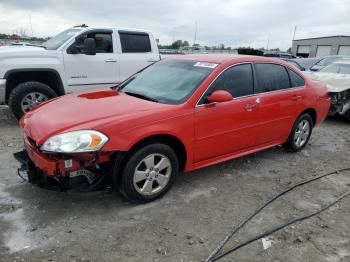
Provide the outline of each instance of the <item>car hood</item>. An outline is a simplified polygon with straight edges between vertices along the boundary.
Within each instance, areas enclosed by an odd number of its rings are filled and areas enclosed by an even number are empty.
[[[59,65],[62,63],[56,59],[61,60],[62,53],[56,50],[47,50],[41,47],[29,46],[2,46],[0,49],[0,78],[2,78],[4,73],[9,71],[13,69],[15,64],[16,66],[19,62],[25,68],[32,65],[37,65],[38,68],[49,68],[53,65]],[[43,60],[35,60],[39,58]],[[26,59],[24,60],[20,59]]]
[[[331,73],[321,72],[313,72],[308,75],[314,80],[322,81],[323,82],[327,84],[328,93],[329,92],[341,92],[345,90],[350,89],[350,75],[346,74]]]
[[[76,130],[83,130],[90,129],[97,130],[105,132],[100,128],[112,122],[115,123],[128,120],[130,123],[129,128],[133,127],[137,123],[131,121],[135,118],[140,119],[147,114],[159,110],[165,109],[171,105],[162,104],[141,99],[124,94],[110,89],[106,90],[101,90],[85,93],[75,93],[51,100],[38,106],[26,114],[20,121],[20,125],[24,129],[25,133],[39,145],[43,143],[50,137],[57,134]],[[126,128],[124,124],[123,128]]]
[[[45,48],[36,46],[1,46],[0,49],[0,55],[2,56],[6,55],[22,53],[39,52],[43,52],[47,51]]]

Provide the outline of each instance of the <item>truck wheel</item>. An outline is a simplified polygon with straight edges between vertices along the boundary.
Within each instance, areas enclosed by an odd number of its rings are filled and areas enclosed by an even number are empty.
[[[12,91],[9,96],[8,104],[13,113],[17,119],[20,119],[24,114],[37,105],[41,103],[57,96],[57,94],[47,85],[43,83],[34,81],[29,81],[27,82],[21,83],[15,87]]]
[[[178,174],[178,159],[172,148],[166,145],[157,143],[159,144],[149,144],[131,153],[131,155],[127,158],[121,176],[122,174],[121,180],[118,186],[121,193],[130,201],[139,203],[152,201],[164,195],[170,188]]]
[[[310,115],[306,113],[306,114],[301,115],[295,122],[292,129],[288,139],[286,143],[284,145],[285,149],[290,152],[297,152],[303,149],[307,144],[311,136],[313,125],[313,121]]]

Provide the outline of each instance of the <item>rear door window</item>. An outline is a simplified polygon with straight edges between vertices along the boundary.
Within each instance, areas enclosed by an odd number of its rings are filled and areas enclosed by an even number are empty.
[[[205,103],[205,98],[209,95],[214,91],[219,90],[225,90],[232,94],[234,98],[251,95],[254,93],[254,84],[253,73],[251,64],[243,64],[241,65],[237,65],[227,69],[214,81],[203,97],[201,103]]]
[[[136,32],[119,31],[120,38],[122,51],[124,53],[140,53],[151,52],[151,44],[149,36],[147,33],[137,32]]]
[[[261,93],[286,89],[290,88],[289,76],[285,67],[280,65],[269,63],[256,63],[255,66],[257,77],[257,84],[256,93]]]

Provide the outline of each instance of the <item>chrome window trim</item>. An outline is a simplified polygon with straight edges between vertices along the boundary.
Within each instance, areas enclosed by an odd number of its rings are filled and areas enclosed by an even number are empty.
[[[286,89],[275,90],[266,92],[255,93],[251,95],[241,96],[242,97],[233,98],[232,101],[235,100],[250,97],[257,96],[257,95],[273,93],[278,92],[283,92],[291,90],[305,88],[306,84],[305,78],[298,73],[294,70],[282,64],[280,64],[273,62],[265,61],[267,62],[261,61],[263,62],[258,61],[260,62],[244,62],[235,64],[228,67],[219,74],[208,86],[206,90],[205,90],[197,101],[195,108],[200,107],[206,105],[210,105],[215,103],[201,104],[199,104],[204,95],[218,77],[227,70],[235,66],[246,64],[251,64],[253,73],[254,90],[255,92],[255,70],[254,65],[255,63],[268,64],[273,64],[277,65],[282,66],[286,69],[290,83],[291,85],[291,82],[289,74],[287,69],[289,69],[300,76],[304,81],[304,86],[295,87],[291,87]]]

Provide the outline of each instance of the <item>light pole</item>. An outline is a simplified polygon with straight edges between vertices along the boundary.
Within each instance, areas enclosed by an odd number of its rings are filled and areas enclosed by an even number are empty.
[[[197,36],[197,32],[198,28],[197,21],[195,23],[195,31],[194,38],[193,47],[195,45]]]
[[[294,27],[293,39],[292,39],[294,42],[296,33],[297,27],[297,26]]]

